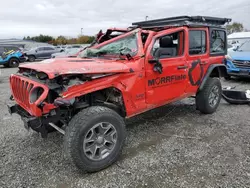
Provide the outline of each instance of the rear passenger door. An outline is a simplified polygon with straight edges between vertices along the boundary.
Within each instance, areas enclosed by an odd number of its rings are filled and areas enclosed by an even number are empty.
[[[186,93],[196,93],[196,92],[200,85],[205,73],[207,68],[209,64],[209,36],[209,32],[207,28],[190,28],[188,34],[188,56],[187,60],[188,64],[189,67],[188,72],[189,85],[186,90]]]
[[[50,55],[56,52],[55,48],[51,47],[45,47],[45,58],[49,58],[52,56]]]
[[[44,47],[38,47],[36,50],[35,56],[37,57],[35,58],[41,59],[45,58]]]

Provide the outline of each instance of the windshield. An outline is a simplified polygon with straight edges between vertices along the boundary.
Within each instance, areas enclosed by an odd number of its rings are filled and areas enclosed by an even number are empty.
[[[238,49],[238,51],[248,51],[249,53],[250,49],[250,41],[248,41],[244,43],[243,42],[242,47],[241,45]]]
[[[112,42],[102,46],[98,48],[88,48],[81,53],[80,54],[79,56],[83,58],[94,57],[105,57],[109,56],[114,57],[119,57],[122,55],[128,55],[132,56],[132,57],[136,55],[138,50],[137,37],[137,35],[138,34],[134,33],[130,35]]]

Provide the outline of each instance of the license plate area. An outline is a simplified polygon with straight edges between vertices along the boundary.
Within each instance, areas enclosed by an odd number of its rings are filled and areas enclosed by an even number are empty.
[[[249,71],[247,70],[240,70],[239,73],[243,75],[249,75]]]

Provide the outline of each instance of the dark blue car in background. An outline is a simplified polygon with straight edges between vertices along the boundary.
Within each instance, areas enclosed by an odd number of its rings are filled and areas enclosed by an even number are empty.
[[[237,48],[228,50],[227,60],[226,63],[228,75],[226,78],[230,79],[229,78],[232,76],[246,77],[250,77],[250,40],[249,40],[245,42],[240,46],[238,47]]]

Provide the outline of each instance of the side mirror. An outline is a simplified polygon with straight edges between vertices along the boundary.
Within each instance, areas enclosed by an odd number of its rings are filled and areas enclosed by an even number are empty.
[[[160,73],[161,75],[163,71],[162,70],[163,68],[161,62],[157,59],[153,59],[149,60],[150,65],[151,64],[154,64],[154,68],[153,69],[154,71]]]

